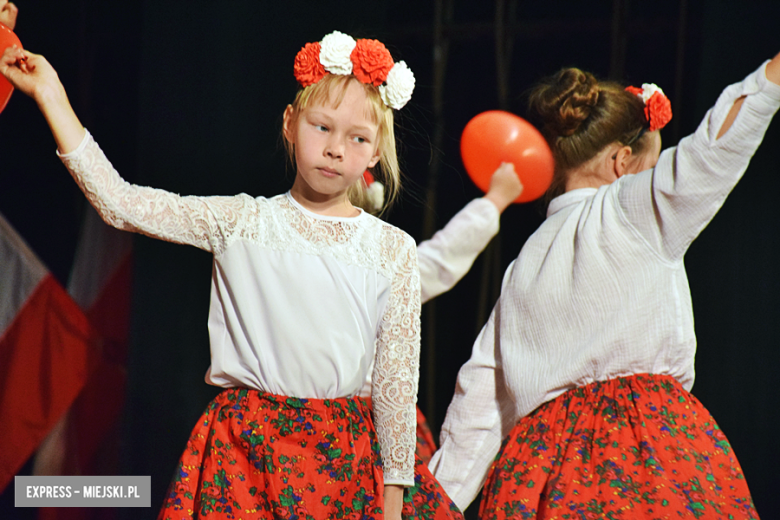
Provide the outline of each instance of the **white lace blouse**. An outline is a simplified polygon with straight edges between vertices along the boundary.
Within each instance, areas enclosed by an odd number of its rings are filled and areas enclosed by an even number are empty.
[[[421,300],[423,304],[451,289],[469,271],[475,260],[499,231],[500,213],[494,203],[484,198],[476,198],[459,211],[443,228],[435,233],[433,237],[418,244],[417,251],[420,274]],[[372,390],[371,369],[359,395],[370,398]]]
[[[456,390],[442,429],[441,447],[430,462],[431,470],[456,504],[464,510],[478,493],[502,441],[517,420],[572,388],[631,374],[648,373],[671,375],[690,391],[693,384],[696,343],[691,297],[683,257],[692,241],[711,220],[745,170],[780,102],[780,87],[766,79],[764,65],[744,80],[727,88],[694,134],[683,139],[677,147],[663,151],[654,169],[622,177],[606,187],[572,190],[551,201],[546,220],[528,240],[514,263],[506,271],[499,300],[474,345],[472,356],[459,372]],[[716,137],[736,99],[747,96],[734,123],[720,139]]]
[[[419,368],[420,316],[420,291],[415,242],[406,233],[366,213],[350,219],[317,215],[300,206],[289,193],[268,199],[244,194],[226,197],[184,197],[161,190],[131,185],[119,176],[88,132],[78,149],[60,157],[103,220],[112,226],[172,242],[192,245],[214,254],[209,324],[211,363],[205,381],[220,387],[243,386],[285,396],[325,399],[357,395],[374,360],[372,395],[376,428],[381,447],[386,484],[413,485],[417,386]]]

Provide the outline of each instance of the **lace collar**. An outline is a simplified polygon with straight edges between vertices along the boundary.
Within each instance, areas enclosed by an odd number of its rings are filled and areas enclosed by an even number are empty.
[[[302,206],[292,195],[290,191],[285,193],[287,199],[291,205],[305,215],[318,220],[342,222],[357,222],[367,214],[360,208],[354,207],[360,212],[359,215],[352,217],[343,217],[322,215],[311,211]]]

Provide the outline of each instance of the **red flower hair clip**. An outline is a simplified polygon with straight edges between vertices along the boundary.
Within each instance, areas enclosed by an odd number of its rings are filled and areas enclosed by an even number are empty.
[[[629,86],[625,90],[640,97],[643,101],[645,105],[645,116],[649,124],[649,129],[651,132],[664,128],[672,118],[671,102],[661,89],[656,84],[643,84],[641,88]]]

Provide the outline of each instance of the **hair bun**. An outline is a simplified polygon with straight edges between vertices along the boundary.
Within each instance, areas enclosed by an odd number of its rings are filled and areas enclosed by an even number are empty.
[[[593,75],[573,67],[562,70],[539,85],[532,92],[529,99],[529,108],[542,122],[543,132],[550,137],[566,137],[574,134],[589,117],[593,108],[599,100],[599,83]]]

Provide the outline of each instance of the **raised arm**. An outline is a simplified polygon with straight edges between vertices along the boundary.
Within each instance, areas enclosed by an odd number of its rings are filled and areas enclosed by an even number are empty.
[[[681,140],[677,147],[663,151],[654,169],[624,177],[609,188],[625,218],[659,255],[673,262],[681,260],[691,243],[719,210],[728,195],[744,173],[780,103],[780,54],[740,82],[727,87],[707,114],[695,133]]]
[[[75,150],[83,140],[85,131],[72,108],[64,88],[55,70],[43,56],[21,50],[14,46],[6,49],[0,63],[0,71],[14,86],[18,90],[34,99],[49,125],[58,147],[58,151],[63,154]]]
[[[48,124],[57,143],[59,155],[79,186],[106,223],[122,230],[133,231],[171,242],[191,245],[217,254],[223,250],[230,237],[240,233],[245,228],[253,229],[258,216],[258,206],[252,198],[246,195],[231,197],[184,197],[162,190],[132,185],[122,179],[78,119],[69,102],[65,91],[53,67],[41,56],[14,48],[8,48],[0,61],[0,72],[10,80],[16,88],[35,99]]]
[[[719,131],[718,130],[717,139],[720,139],[729,129],[738,115],[745,98],[745,96],[741,96],[735,101]],[[765,71],[766,77],[770,82],[780,85],[780,53],[779,53],[768,63],[767,63]]]
[[[454,216],[443,229],[439,230],[432,238],[419,244],[417,249],[421,280],[422,303],[423,303],[451,289],[469,270],[478,256],[498,232],[500,215],[522,192],[523,187],[518,178],[511,163],[504,163],[493,174],[489,190],[484,197],[473,200]]]

